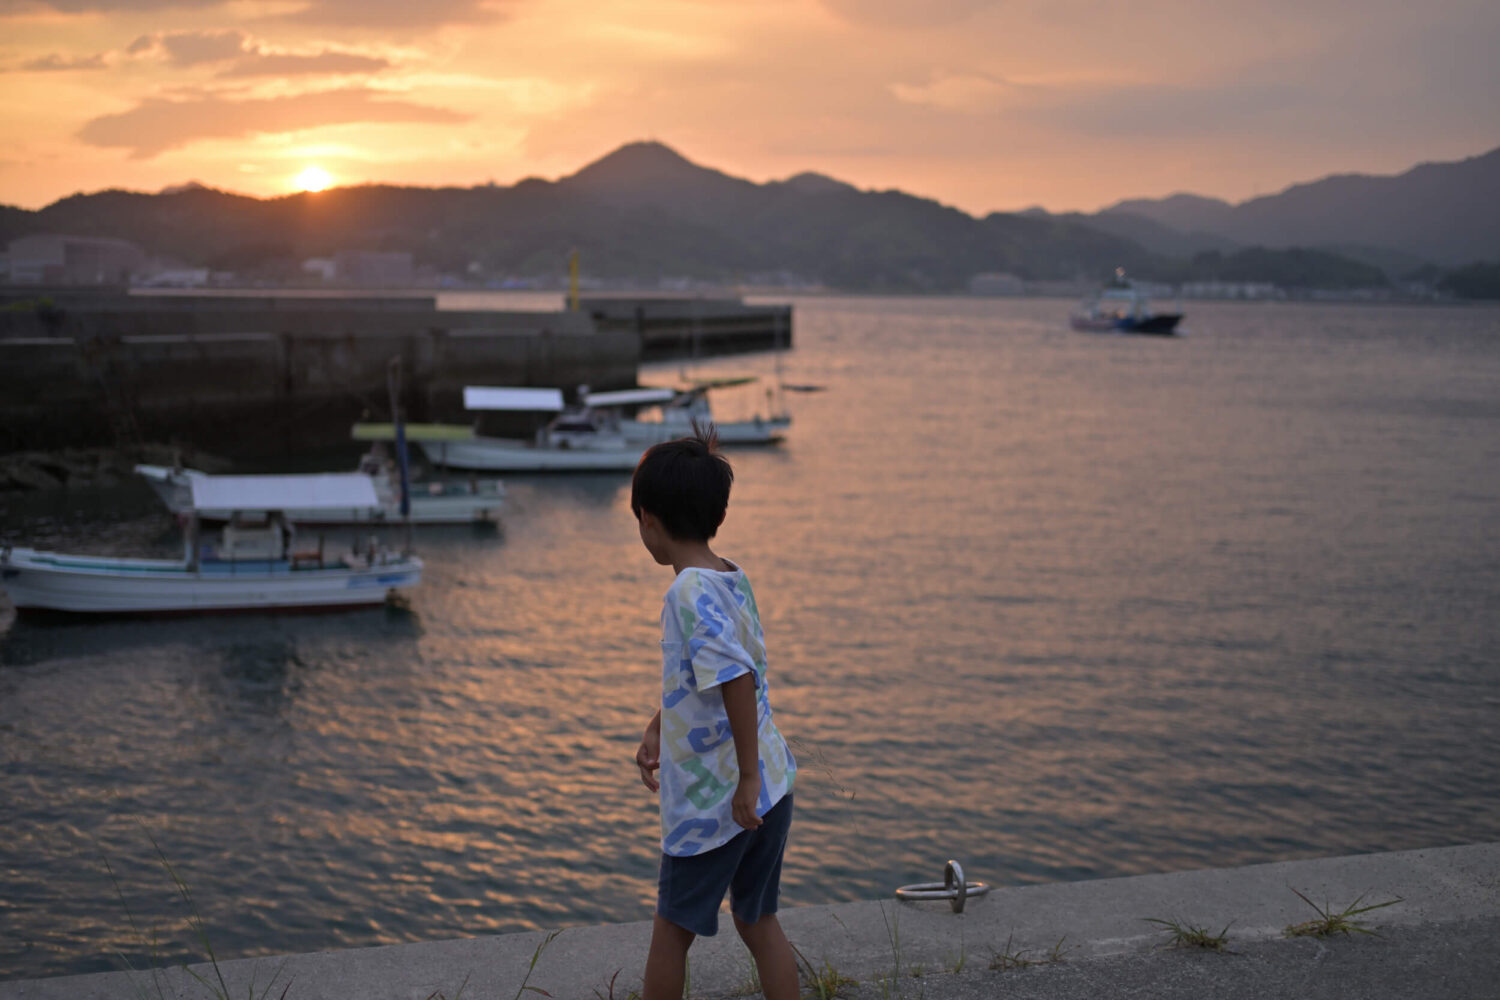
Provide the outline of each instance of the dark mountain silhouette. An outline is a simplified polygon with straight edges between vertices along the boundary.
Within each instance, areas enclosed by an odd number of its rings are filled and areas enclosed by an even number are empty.
[[[55,232],[128,238],[154,254],[192,264],[274,277],[295,274],[298,260],[346,249],[405,250],[439,272],[555,276],[571,250],[580,251],[586,272],[601,277],[647,279],[671,274],[729,281],[756,273],[789,272],[852,290],[956,290],[977,272],[1011,271],[1029,278],[1104,277],[1117,266],[1145,265],[1151,256],[1134,243],[1076,223],[993,215],[981,220],[931,200],[894,191],[868,192],[813,173],[761,185],[696,165],[660,143],[632,143],[556,182],[530,178],[510,187],[424,188],[367,185],[261,200],[187,184],[157,195],[115,191],[68,197],[39,211],[0,212],[0,239],[31,232]]]
[[[1397,176],[1339,175],[1291,187],[1278,194],[1255,198],[1237,205],[1193,195],[1175,195],[1166,199],[1123,201],[1090,218],[1126,214],[1143,217],[1186,234],[1206,233],[1243,245],[1353,248],[1369,260],[1390,252],[1452,265],[1480,259],[1500,259],[1500,152],[1500,148],[1458,162],[1422,164]]]
[[[1161,199],[1136,199],[1122,201],[1104,210],[1100,214],[1122,214],[1146,218],[1181,233],[1204,232],[1215,232],[1222,229],[1233,212],[1233,205],[1226,201],[1192,194],[1180,193]]]
[[[1450,221],[1442,260],[1500,255],[1500,225],[1483,223],[1500,211],[1495,184],[1500,152],[1461,163],[1418,168],[1399,178],[1332,178],[1238,206],[1194,196],[1121,203],[1095,216],[997,213],[979,219],[935,201],[896,191],[866,191],[813,172],[762,185],[693,163],[663,144],[629,143],[560,181],[528,178],[512,186],[426,188],[366,185],[261,200],[188,183],[152,195],[115,190],[70,196],[35,212],[0,206],[0,241],[39,231],[130,239],[158,257],[253,277],[296,278],[302,259],[355,249],[411,251],[419,264],[444,273],[490,276],[557,276],[570,250],[580,251],[586,273],[603,278],[653,280],[665,275],[724,281],[783,271],[849,290],[942,291],[961,289],[975,273],[1005,271],[1030,279],[1102,279],[1121,265],[1140,277],[1180,275],[1186,262],[1204,256],[1207,265],[1280,272],[1300,262],[1344,281],[1360,273],[1319,256],[1234,255],[1256,240],[1277,246],[1353,246],[1362,261],[1420,262],[1409,249],[1385,240],[1403,232],[1426,248],[1444,236],[1436,220]],[[1463,197],[1486,189],[1491,196],[1455,222]]]
[[[1152,253],[1167,257],[1185,257],[1208,251],[1223,251],[1236,249],[1239,245],[1235,241],[1197,229],[1178,230],[1144,215],[1112,210],[1092,215],[1077,213],[1061,214],[1055,217],[1133,241]]]

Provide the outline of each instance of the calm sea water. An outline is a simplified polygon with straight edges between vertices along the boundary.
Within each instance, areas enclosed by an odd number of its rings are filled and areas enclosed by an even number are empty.
[[[828,389],[792,398],[796,422],[784,448],[734,453],[738,482],[718,549],[750,572],[768,630],[773,704],[803,763],[784,896],[790,905],[885,897],[899,884],[936,878],[950,856],[990,883],[1019,884],[1490,840],[1500,834],[1500,309],[1192,304],[1182,340],[1076,335],[1063,327],[1066,302],[812,298],[798,303],[787,379]],[[190,888],[220,957],[393,943],[647,917],[654,891],[656,815],[630,760],[657,693],[656,614],[669,577],[639,546],[623,476],[512,480],[504,533],[421,531],[428,575],[409,612],[206,620],[12,625],[0,641],[0,977],[111,970],[157,928],[166,960],[189,956],[183,910],[152,841]],[[0,499],[4,535],[107,552],[170,546],[170,523],[142,486],[92,495]],[[768,357],[701,364],[696,374],[770,373]]]

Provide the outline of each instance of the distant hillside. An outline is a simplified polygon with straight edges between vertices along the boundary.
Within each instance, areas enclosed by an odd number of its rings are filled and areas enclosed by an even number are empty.
[[[1122,201],[1104,210],[1101,215],[1124,215],[1145,218],[1182,233],[1203,232],[1207,233],[1222,232],[1233,212],[1233,207],[1228,201],[1189,194],[1176,194],[1162,199],[1139,199]]]
[[[158,258],[268,280],[298,280],[303,259],[357,249],[411,251],[419,265],[466,278],[556,277],[571,250],[579,250],[586,274],[607,279],[682,277],[729,282],[781,274],[857,291],[956,291],[978,272],[1009,272],[1026,279],[1102,280],[1118,267],[1145,278],[1193,274],[1193,263],[1231,268],[1243,281],[1277,281],[1308,288],[1307,277],[1327,277],[1343,288],[1374,264],[1393,277],[1411,273],[1428,260],[1500,259],[1500,151],[1462,163],[1420,167],[1397,178],[1331,178],[1237,206],[1191,195],[1121,203],[1096,215],[1050,215],[1041,210],[979,217],[900,191],[866,191],[813,172],[762,185],[696,164],[660,143],[631,143],[557,182],[531,178],[510,186],[429,188],[368,185],[261,200],[187,183],[152,195],[114,190],[71,196],[35,212],[0,206],[0,241],[39,232],[119,237],[133,241]],[[1281,250],[1250,253],[1258,243]]]
[[[1069,213],[1052,217],[1085,226],[1135,242],[1151,253],[1166,257],[1183,257],[1209,251],[1226,251],[1238,248],[1239,244],[1226,238],[1208,233],[1196,228],[1185,230],[1176,229],[1147,216],[1112,210],[1092,215]]]
[[[571,249],[580,250],[586,273],[601,277],[653,280],[664,275],[733,281],[743,276],[785,272],[850,290],[952,291],[962,289],[974,273],[1008,270],[1028,278],[1102,277],[1118,266],[1144,265],[1151,255],[1132,242],[1074,222],[996,215],[981,220],[933,201],[893,191],[871,193],[814,173],[761,185],[697,165],[659,143],[634,143],[556,182],[530,178],[510,187],[423,188],[371,185],[261,200],[190,185],[157,195],[112,191],[66,198],[37,212],[0,212],[0,240],[38,231],[132,239],[151,253],[190,264],[271,277],[291,277],[301,260],[346,249],[411,250],[419,263],[452,274],[556,276]]]
[[[1166,199],[1123,201],[1084,221],[1122,215],[1143,217],[1182,233],[1207,233],[1242,245],[1356,248],[1363,258],[1373,260],[1390,253],[1452,265],[1500,257],[1500,153],[1499,149],[1458,162],[1423,164],[1397,176],[1340,175],[1294,186],[1278,194],[1256,198],[1237,205],[1193,195],[1175,195]]]

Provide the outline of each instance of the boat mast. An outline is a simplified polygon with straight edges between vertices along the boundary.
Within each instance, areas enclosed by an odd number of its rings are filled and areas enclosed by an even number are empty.
[[[404,423],[400,405],[401,360],[399,356],[392,358],[388,365],[388,391],[393,422],[400,481],[400,512],[405,525],[405,543],[404,556],[410,556],[413,547],[412,540],[409,463]]]

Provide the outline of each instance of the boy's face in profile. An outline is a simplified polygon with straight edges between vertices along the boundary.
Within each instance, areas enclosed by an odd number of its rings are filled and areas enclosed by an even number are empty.
[[[648,511],[642,510],[637,518],[640,537],[645,547],[658,565],[672,565],[672,560],[666,544],[670,539],[660,521]]]

